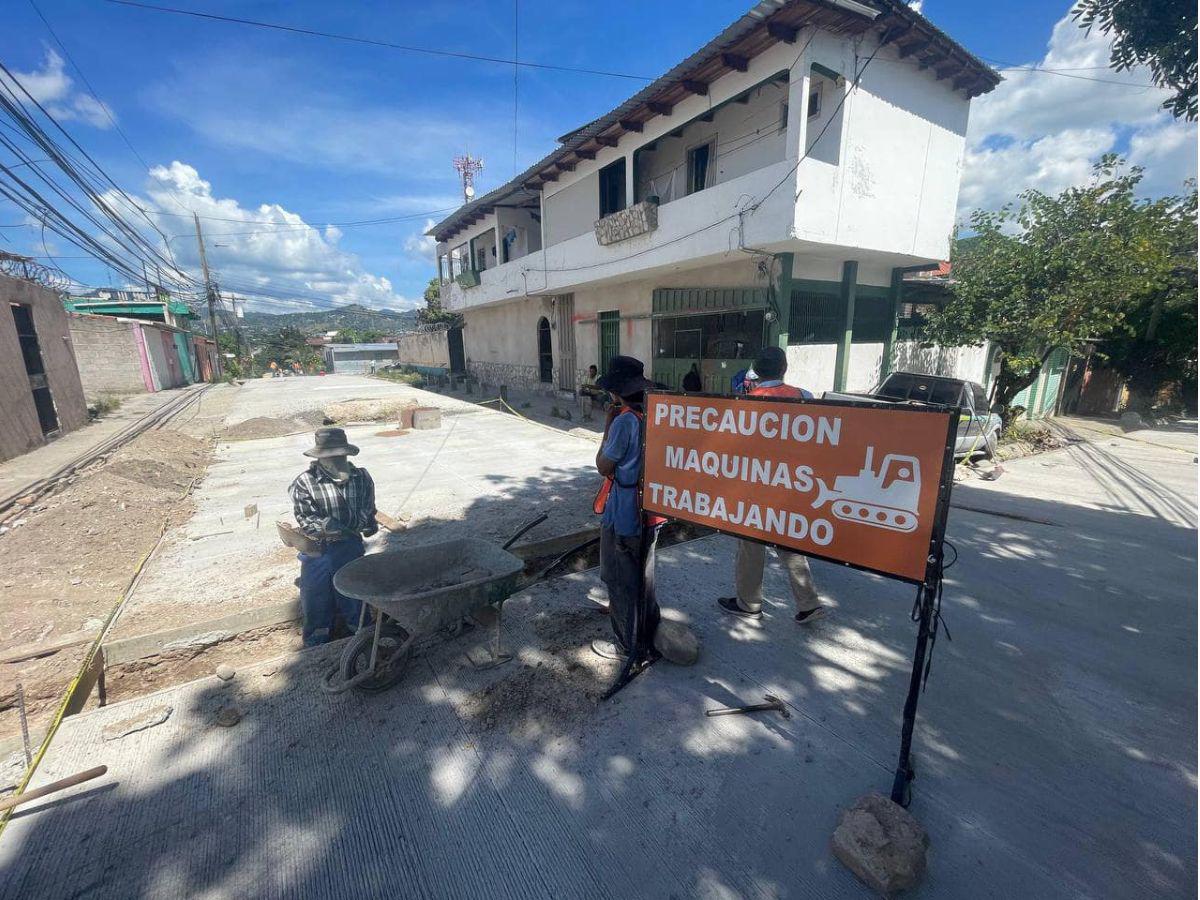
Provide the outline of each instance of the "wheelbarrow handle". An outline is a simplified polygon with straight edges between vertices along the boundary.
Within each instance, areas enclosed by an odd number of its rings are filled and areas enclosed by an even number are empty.
[[[502,549],[507,550],[521,537],[529,531],[546,520],[549,514],[543,513],[538,516],[526,524],[520,527],[516,533],[505,543],[502,545]]]

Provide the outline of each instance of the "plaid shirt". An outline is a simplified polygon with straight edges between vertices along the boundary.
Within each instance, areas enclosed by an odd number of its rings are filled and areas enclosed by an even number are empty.
[[[351,465],[349,481],[339,484],[315,461],[290,484],[289,493],[293,501],[295,518],[301,530],[309,536],[317,539],[328,538],[331,531],[343,531],[347,537],[358,533],[373,534],[378,529],[374,519],[376,511],[374,482],[366,469]]]

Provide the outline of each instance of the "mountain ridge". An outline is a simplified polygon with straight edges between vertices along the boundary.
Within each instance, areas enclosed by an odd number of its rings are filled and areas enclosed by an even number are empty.
[[[296,328],[309,336],[328,331],[350,329],[357,331],[382,331],[388,333],[396,333],[411,330],[417,325],[417,310],[374,309],[358,304],[348,305],[301,312],[279,313],[254,312],[247,310],[242,321],[242,329],[249,335],[271,333],[287,327]]]

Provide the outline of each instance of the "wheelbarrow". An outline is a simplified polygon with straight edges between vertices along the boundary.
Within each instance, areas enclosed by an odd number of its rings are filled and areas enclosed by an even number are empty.
[[[345,565],[334,577],[334,586],[341,594],[360,601],[373,612],[373,623],[362,624],[347,644],[336,667],[327,673],[321,684],[331,694],[354,688],[371,693],[384,690],[399,682],[416,647],[443,632],[451,636],[461,633],[468,624],[496,626],[491,665],[504,662],[499,649],[500,621],[504,601],[526,584],[523,578],[524,561],[507,550],[523,534],[547,517],[543,516],[520,529],[503,547],[482,539],[469,537],[364,556]]]

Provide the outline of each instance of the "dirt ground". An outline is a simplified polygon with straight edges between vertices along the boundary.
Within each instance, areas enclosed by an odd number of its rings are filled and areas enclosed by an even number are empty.
[[[164,527],[183,523],[192,513],[189,491],[206,470],[212,449],[212,441],[165,429],[142,434],[104,462],[77,475],[63,490],[40,499],[23,514],[8,522],[8,530],[0,536],[0,549],[6,561],[0,580],[0,614],[6,626],[0,637],[0,657],[33,645],[77,641],[56,653],[37,659],[0,664],[0,738],[17,732],[16,685],[22,683],[34,727],[50,715],[103,622],[127,586],[140,561],[152,549]]]
[[[309,431],[328,423],[325,414],[320,410],[311,410],[289,417],[274,417],[262,416],[244,420],[224,429],[221,436],[224,441],[243,441],[279,437],[300,432]]]

